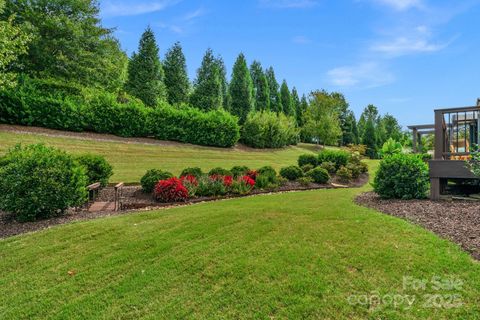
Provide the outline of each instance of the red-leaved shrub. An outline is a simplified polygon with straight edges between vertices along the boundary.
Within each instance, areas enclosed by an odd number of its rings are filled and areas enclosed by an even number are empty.
[[[188,200],[189,195],[188,191],[180,179],[174,177],[167,180],[163,180],[159,181],[155,188],[155,196],[158,201],[166,203],[173,202],[180,202]]]
[[[186,175],[188,176],[184,176],[180,179],[182,183],[188,183],[195,186],[198,186],[198,181],[196,177],[192,175]]]
[[[258,172],[255,170],[249,170],[246,174],[246,176],[250,177],[251,179],[255,181],[257,176],[258,176]]]
[[[241,178],[241,182],[242,181],[248,185],[252,188],[254,187],[255,183],[255,182],[250,176],[246,175]]]
[[[232,185],[233,181],[233,177],[231,176],[224,176],[223,181],[223,182],[226,187],[230,187]]]

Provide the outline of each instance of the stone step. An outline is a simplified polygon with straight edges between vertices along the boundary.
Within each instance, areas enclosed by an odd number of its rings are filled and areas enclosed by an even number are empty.
[[[88,210],[90,212],[95,212],[114,211],[115,209],[115,203],[113,202],[102,202],[98,201],[91,204]]]

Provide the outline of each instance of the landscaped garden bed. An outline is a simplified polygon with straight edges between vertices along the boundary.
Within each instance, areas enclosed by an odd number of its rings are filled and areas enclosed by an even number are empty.
[[[450,201],[433,201],[425,199],[420,200],[381,199],[376,193],[370,192],[359,195],[356,199],[356,203],[379,211],[394,216],[398,217],[419,225],[433,232],[458,244],[475,258],[480,260],[480,202],[472,201],[462,201],[458,200]]]

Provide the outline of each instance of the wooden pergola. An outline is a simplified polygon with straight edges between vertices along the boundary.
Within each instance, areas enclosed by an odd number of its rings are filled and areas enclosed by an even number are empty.
[[[421,139],[423,135],[430,134],[435,134],[435,125],[433,124],[426,124],[422,125],[416,125],[408,126],[408,129],[412,130],[413,141],[412,142],[413,151],[414,153],[418,153],[419,149],[421,149],[422,145],[422,143]]]

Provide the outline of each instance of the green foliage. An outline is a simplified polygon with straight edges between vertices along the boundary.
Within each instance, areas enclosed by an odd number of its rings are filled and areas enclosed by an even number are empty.
[[[355,117],[354,113],[350,110],[347,110],[345,114],[341,117],[342,140],[342,145],[344,146],[357,143],[359,142],[357,123]]]
[[[197,77],[194,83],[194,90],[190,98],[191,105],[205,111],[221,109],[223,103],[223,94],[224,84],[222,83],[221,72],[219,65],[219,61],[215,58],[211,49],[208,49],[203,58],[201,66],[197,72]]]
[[[320,164],[320,167],[324,169],[330,174],[334,174],[337,170],[336,164],[333,162],[328,161]]]
[[[352,179],[358,179],[363,170],[364,170],[362,166],[358,164],[350,163],[345,167],[348,171],[350,171]]]
[[[337,100],[321,91],[316,91],[311,94],[312,96],[311,102],[304,115],[305,121],[304,130],[306,136],[312,137],[314,141],[326,145],[333,145],[337,143],[339,138],[342,134],[340,126]]]
[[[11,213],[20,221],[28,221],[46,218],[62,213],[70,207],[82,205],[86,200],[87,194],[86,188],[87,178],[84,168],[75,161],[71,156],[60,150],[42,145],[32,145],[24,147],[18,145],[0,159],[0,210]]]
[[[364,132],[362,138],[362,144],[366,145],[367,148],[366,155],[373,159],[377,158],[378,154],[377,151],[377,135],[376,135],[374,123],[372,119],[370,119],[366,121]]]
[[[222,110],[215,110],[208,112],[203,112],[195,108],[187,107],[177,108],[173,108],[167,105],[161,105],[147,113],[147,126],[149,130],[157,139],[183,142],[209,146],[228,147],[235,145],[239,138],[240,134],[240,129],[237,122],[237,118]]]
[[[216,167],[216,168],[211,169],[208,174],[210,176],[216,175],[223,176],[231,176],[233,175],[232,172],[226,169],[220,167]]]
[[[244,195],[250,194],[252,190],[251,186],[241,179],[237,180],[234,180],[230,188],[233,194]]]
[[[301,178],[297,179],[297,182],[299,182],[301,186],[305,187],[309,187],[314,181],[311,177],[305,176],[303,177],[299,177]]]
[[[8,1],[4,12],[0,14],[0,20],[6,20],[11,16],[15,16],[14,24],[16,24],[31,36],[27,54],[20,57],[14,71],[22,70],[30,75],[59,78],[79,83],[85,86],[102,87],[110,91],[116,91],[122,87],[126,75],[127,59],[125,53],[121,51],[119,43],[113,36],[113,30],[102,27],[100,23],[98,2],[94,0],[50,0],[19,0],[17,1]]]
[[[140,182],[142,187],[142,191],[145,193],[151,193],[153,192],[156,185],[160,180],[166,180],[173,177],[173,176],[170,172],[164,171],[157,169],[150,169],[145,173]]]
[[[222,179],[212,179],[207,176],[201,176],[198,180],[198,184],[196,188],[195,194],[198,196],[208,197],[226,195],[227,191]]]
[[[104,156],[90,154],[86,154],[78,157],[76,159],[79,164],[84,167],[88,180],[88,184],[100,182],[103,187],[107,186],[109,179],[113,174],[113,169],[112,165],[108,163]]]
[[[350,153],[346,152],[348,151],[338,150],[324,149],[319,153],[318,158],[318,163],[320,163],[331,162],[335,164],[335,168],[338,170],[341,166],[346,166],[350,158]]]
[[[291,93],[291,95],[293,104],[294,112],[297,122],[298,127],[303,125],[303,115],[302,104],[299,97],[297,89],[294,86]]]
[[[429,174],[428,165],[422,161],[417,155],[396,154],[387,157],[381,161],[373,184],[375,192],[385,199],[421,199],[425,198],[429,189]]]
[[[201,169],[202,168],[196,167],[192,167],[190,168],[186,168],[181,172],[180,177],[182,177],[189,176],[189,175],[193,176],[197,178],[199,178],[204,175]]]
[[[237,178],[246,175],[250,170],[250,168],[246,166],[234,166],[230,171],[232,174],[234,178]]]
[[[229,86],[230,108],[230,112],[238,117],[241,124],[245,122],[249,113],[253,110],[254,102],[254,94],[253,85],[249,70],[244,55],[240,53],[233,67],[232,79]]]
[[[286,81],[284,80],[282,83],[280,90],[280,96],[283,113],[288,116],[292,116],[295,117],[295,109],[294,102],[291,96],[291,94]]]
[[[256,148],[279,148],[298,143],[299,135],[294,118],[289,118],[282,114],[277,114],[270,111],[263,112],[253,112],[248,115],[247,119],[242,128],[242,141],[247,145]]]
[[[250,68],[250,72],[253,84],[254,90],[254,109],[257,111],[261,111],[270,110],[270,92],[267,78],[259,61],[254,61]]]
[[[307,172],[306,176],[312,178],[315,183],[322,184],[327,184],[330,179],[330,177],[327,171],[324,169],[320,167],[317,167]]]
[[[403,147],[401,143],[396,141],[392,138],[389,138],[383,145],[380,151],[380,155],[383,157],[390,156],[390,155],[402,153],[403,149]]]
[[[304,174],[301,168],[297,166],[287,166],[289,167],[285,167],[280,170],[280,175],[285,178],[291,181],[292,181],[296,180],[304,175]]]
[[[276,171],[270,166],[265,166],[257,170],[258,174],[255,181],[255,187],[259,189],[267,189],[276,187],[278,183],[278,180]]]
[[[306,173],[311,170],[315,168],[316,167],[310,164],[306,164],[301,167],[301,168],[304,173]]]
[[[149,26],[142,35],[139,44],[138,53],[133,53],[128,66],[128,79],[125,85],[126,91],[132,95],[140,99],[146,106],[155,107],[161,101],[166,101],[166,91],[164,81],[164,71],[159,56],[159,49],[156,43],[155,36]]]
[[[336,174],[340,181],[344,183],[348,183],[352,180],[353,176],[352,172],[349,168],[342,166],[341,168],[337,170]]]
[[[273,67],[269,67],[266,71],[265,74],[266,76],[269,89],[270,99],[270,109],[271,111],[279,113],[283,111],[283,110],[280,99],[280,93],[279,91],[280,87],[276,79],[275,74]]]
[[[319,162],[318,161],[318,156],[316,156],[312,154],[302,154],[304,155],[300,155],[298,159],[298,166],[302,167],[308,164],[313,166],[314,167],[318,166]]]
[[[190,87],[190,83],[188,78],[186,60],[179,42],[177,42],[167,51],[163,66],[165,77],[164,81],[166,88],[167,98],[168,104],[175,105],[188,102],[188,98]]]

